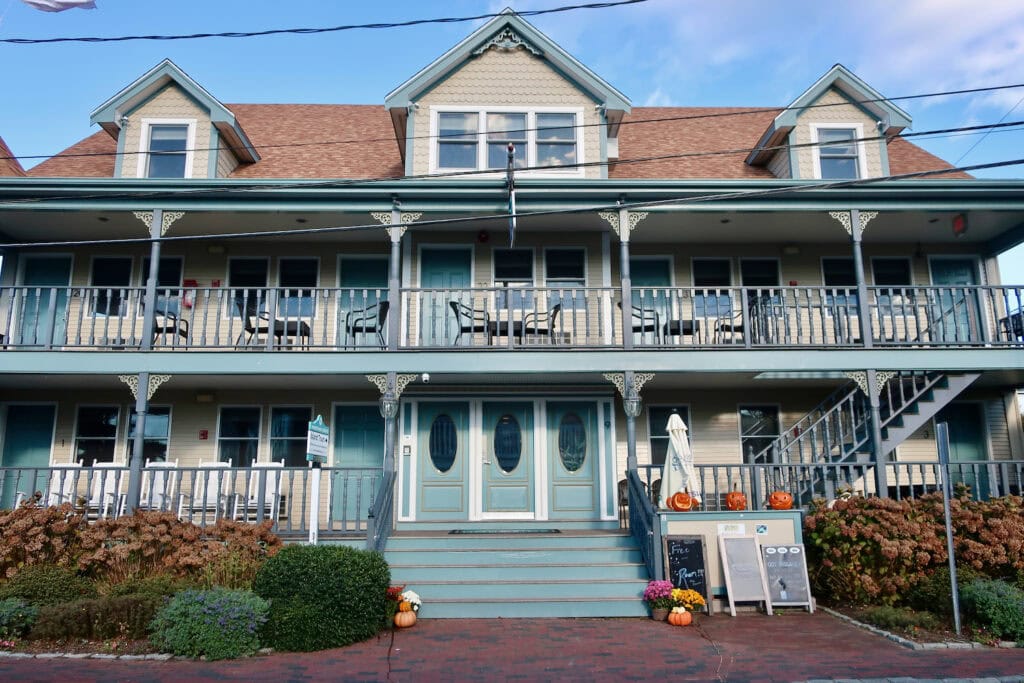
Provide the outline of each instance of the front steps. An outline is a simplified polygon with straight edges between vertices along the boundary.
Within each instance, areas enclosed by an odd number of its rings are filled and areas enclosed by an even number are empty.
[[[404,585],[422,596],[424,618],[641,617],[648,615],[641,596],[648,579],[640,552],[628,534],[617,530],[563,530],[559,533],[518,533],[450,534],[445,531],[397,532],[390,537],[384,555],[391,568],[392,583]]]

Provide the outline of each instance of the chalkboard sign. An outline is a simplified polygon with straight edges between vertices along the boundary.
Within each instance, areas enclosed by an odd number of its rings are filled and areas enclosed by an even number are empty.
[[[710,614],[711,601],[707,584],[708,573],[704,535],[672,535],[664,537],[663,542],[664,561],[667,578],[678,588],[695,590],[705,598],[705,611]]]
[[[802,544],[781,545],[761,546],[771,602],[775,605],[806,605],[812,613],[813,608],[809,585],[804,548]]]
[[[760,601],[765,602],[767,614],[772,615],[772,606],[766,580],[766,575],[757,537],[752,535],[719,535],[719,547],[730,607],[731,614],[735,617],[735,602]]]

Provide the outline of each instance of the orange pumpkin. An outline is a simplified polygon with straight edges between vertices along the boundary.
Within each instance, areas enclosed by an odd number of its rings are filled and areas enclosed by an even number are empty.
[[[788,510],[792,508],[793,502],[793,498],[790,493],[783,491],[775,491],[770,494],[768,502],[769,507],[776,510]]]
[[[747,499],[744,493],[734,487],[734,490],[726,495],[726,506],[728,510],[735,511],[742,511],[747,509]]]
[[[412,611],[412,604],[408,601],[403,600],[399,604],[398,610],[401,612],[408,612]]]
[[[394,621],[395,626],[399,628],[405,628],[413,626],[416,622],[417,618],[416,613],[412,611],[400,611],[395,614]]]
[[[687,490],[673,494],[668,501],[668,506],[672,509],[678,511],[689,511],[699,506],[698,502],[689,494]]]
[[[668,619],[669,624],[676,626],[686,626],[692,624],[692,613],[688,611],[684,612],[670,612]]]

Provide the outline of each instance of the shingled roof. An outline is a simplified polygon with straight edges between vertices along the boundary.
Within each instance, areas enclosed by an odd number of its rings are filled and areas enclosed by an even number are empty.
[[[0,176],[22,176],[26,175],[25,171],[1,136],[0,138]]]
[[[380,105],[244,104],[230,104],[232,110],[262,158],[256,163],[239,165],[229,177],[249,179],[266,178],[402,178],[404,171],[390,118]],[[774,176],[766,168],[749,166],[744,160],[771,120],[781,111],[730,107],[636,107],[624,119],[619,132],[619,160],[609,166],[610,179],[769,179]],[[113,177],[116,141],[101,130],[28,171],[28,175],[38,177]],[[951,168],[949,164],[901,137],[889,143],[890,172],[896,174]],[[943,178],[970,178],[966,173],[958,172],[937,176]]]

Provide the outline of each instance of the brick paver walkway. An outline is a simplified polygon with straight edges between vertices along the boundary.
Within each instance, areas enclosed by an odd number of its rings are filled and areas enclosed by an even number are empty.
[[[880,679],[906,677],[929,679],[1006,677],[1024,673],[1024,649],[947,650],[913,651],[822,614],[791,613],[773,617],[754,615],[702,617],[699,628],[677,628],[643,619],[527,619],[421,620],[414,628],[383,635],[347,648],[314,653],[285,653],[226,662],[172,661],[165,662],[50,659],[0,659],[0,681],[263,681],[274,682],[324,680],[385,681],[458,680],[588,681],[657,680],[663,683],[682,681],[805,681],[811,679]]]

